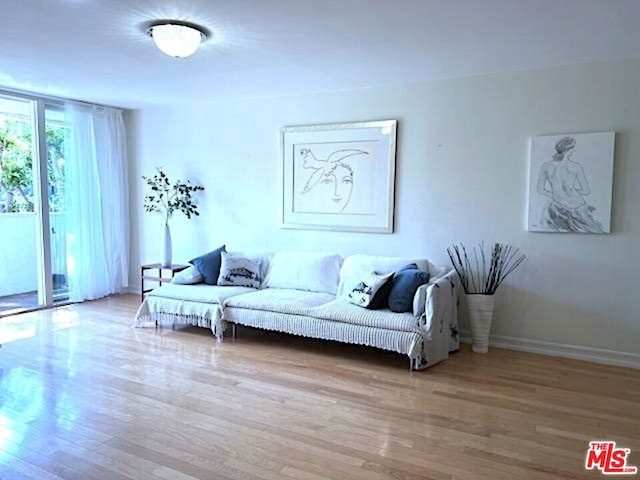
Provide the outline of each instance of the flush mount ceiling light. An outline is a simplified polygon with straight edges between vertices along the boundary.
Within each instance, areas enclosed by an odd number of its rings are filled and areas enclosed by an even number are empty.
[[[194,24],[168,20],[155,23],[147,29],[147,34],[151,36],[156,46],[164,53],[173,57],[183,58],[192,55],[197,50],[201,43],[207,36],[204,29]]]

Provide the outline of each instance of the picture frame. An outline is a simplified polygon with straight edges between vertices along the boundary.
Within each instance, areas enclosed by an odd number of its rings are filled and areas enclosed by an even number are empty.
[[[615,132],[606,132],[543,135],[531,137],[530,145],[529,190],[527,212],[527,230],[533,232],[570,233],[611,233],[611,227],[614,156]]]
[[[281,227],[286,228],[381,233],[393,233],[394,223],[394,200],[397,120],[392,120],[304,126],[289,126],[281,128],[282,174],[282,206]]]

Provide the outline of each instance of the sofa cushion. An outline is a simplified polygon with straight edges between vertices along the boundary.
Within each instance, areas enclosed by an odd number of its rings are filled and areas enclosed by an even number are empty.
[[[260,270],[260,261],[247,258],[243,256],[232,255],[221,251],[221,261],[220,274],[216,284],[223,286],[242,286],[255,288],[259,288],[261,283]]]
[[[353,304],[367,308],[373,303],[377,294],[387,283],[393,275],[393,273],[389,273],[384,275],[379,275],[375,273],[370,273],[364,277],[348,295],[348,301]],[[378,297],[377,304],[381,304],[381,300]]]
[[[417,264],[412,264],[400,269],[395,273],[388,299],[389,309],[394,312],[413,312],[414,297],[419,287],[429,282],[429,273],[423,270],[417,268]]]
[[[308,252],[278,251],[271,260],[270,267],[263,287],[271,288],[295,289],[299,290],[335,294],[337,289],[341,262],[340,255],[322,253]]]
[[[295,315],[308,317],[308,322],[315,322],[323,320],[329,320],[358,325],[384,329],[414,332],[419,330],[418,319],[409,313],[395,313],[388,310],[369,310],[352,304],[344,300],[336,299],[333,295],[316,292],[309,292],[291,289],[264,289],[230,297],[224,303],[225,312],[239,309]]]
[[[414,332],[419,331],[419,319],[415,317],[410,313],[395,313],[388,310],[371,310],[359,307],[342,299],[337,299],[329,303],[318,306],[307,313],[315,318],[335,321],[357,325],[384,329]]]
[[[268,288],[261,290],[230,297],[224,304],[224,308],[238,308],[267,311],[286,314],[306,315],[315,307],[328,303],[335,299],[333,295],[320,292],[312,292],[293,289]]]
[[[395,257],[377,256],[360,254],[356,254],[345,258],[340,269],[340,275],[337,296],[345,300],[348,295],[364,276],[371,272],[375,272],[379,274],[384,274],[397,271],[408,264],[415,263],[419,268],[428,272],[429,266],[429,262],[425,259],[413,258]]]
[[[221,261],[221,252],[227,251],[225,245],[222,246],[212,251],[191,260],[189,263],[196,266],[202,275],[205,283],[211,285],[216,285],[220,271]]]
[[[236,295],[254,291],[252,288],[239,286],[214,286],[202,283],[194,285],[182,285],[169,283],[156,288],[149,293],[149,296],[175,299],[196,302],[221,304],[227,299]]]
[[[193,264],[185,269],[179,272],[172,278],[171,283],[173,284],[190,285],[195,284],[202,283],[203,279],[202,275],[197,268]]]

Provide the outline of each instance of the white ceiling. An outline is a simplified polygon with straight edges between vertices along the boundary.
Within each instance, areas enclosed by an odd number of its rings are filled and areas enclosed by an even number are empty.
[[[0,86],[128,107],[240,97],[270,96],[337,90],[542,67],[640,57],[640,0],[167,0],[0,0]],[[173,59],[162,54],[144,34],[144,24],[163,17],[200,23],[214,34],[190,59]]]

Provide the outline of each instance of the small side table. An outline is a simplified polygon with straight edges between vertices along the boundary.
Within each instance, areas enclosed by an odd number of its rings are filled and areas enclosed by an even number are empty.
[[[145,281],[156,282],[160,286],[164,283],[170,283],[175,274],[189,267],[189,265],[177,264],[173,264],[170,266],[164,267],[159,263],[155,263],[153,264],[145,264],[140,266],[141,290],[141,301],[143,301],[146,293],[150,292],[154,288],[145,288]],[[165,272],[170,272],[170,276],[164,276]]]

